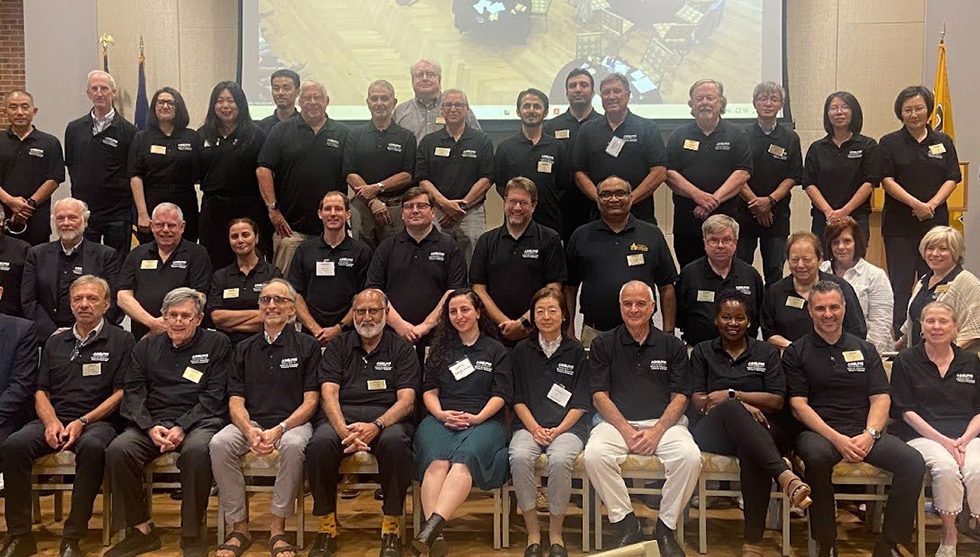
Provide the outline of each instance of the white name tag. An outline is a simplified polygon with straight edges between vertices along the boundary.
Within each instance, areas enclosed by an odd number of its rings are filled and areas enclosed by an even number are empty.
[[[158,260],[141,260],[141,270],[152,270],[158,268]]]
[[[555,133],[554,137],[557,139],[568,139],[570,136],[570,130],[566,129],[562,129],[564,130],[556,130]]]
[[[973,374],[969,373],[958,373],[955,377],[956,381],[960,383],[975,384],[975,378]]]
[[[203,377],[203,373],[193,368],[188,366],[185,369],[182,375],[183,378],[192,382],[196,384],[200,382]]]
[[[699,151],[699,141],[689,139],[685,139],[683,145],[683,149],[688,150],[695,151]]]
[[[368,391],[374,391],[385,390],[387,389],[386,380],[381,379],[379,380],[371,380],[367,381],[367,387]]]
[[[435,124],[442,125],[444,125],[446,122],[445,118],[441,116],[439,116],[435,118]]]
[[[388,143],[387,146],[387,150],[393,152],[398,152],[398,153],[402,152],[402,147],[400,144],[394,143]]]
[[[631,254],[627,255],[627,263],[629,267],[635,266],[639,266],[643,265],[645,261],[644,254],[641,253],[637,254]]]
[[[614,136],[610,141],[606,147],[605,152],[613,157],[618,157],[625,143],[625,142],[621,137]]]
[[[299,359],[296,357],[290,357],[288,358],[282,358],[280,364],[280,369],[285,369],[298,368],[299,364]]]
[[[859,350],[854,350],[850,351],[844,351],[842,354],[845,361],[849,363],[854,362],[863,361],[864,357],[863,353]]]
[[[552,174],[552,169],[553,163],[548,161],[539,161],[537,164],[537,171],[540,173],[545,173]]]
[[[180,151],[191,151],[193,146],[189,143],[179,143],[176,148]]]
[[[945,146],[941,143],[939,144],[929,145],[929,154],[938,155],[942,154],[946,152]]]
[[[326,276],[330,277],[335,276],[335,263],[331,261],[320,261],[316,263],[316,276]]]
[[[85,377],[96,376],[100,376],[102,371],[101,368],[101,363],[86,363],[82,365],[82,376]]]
[[[10,262],[2,261],[0,261],[0,271],[8,271],[12,268]]]
[[[451,152],[450,148],[442,147],[436,147],[434,152],[434,156],[441,157],[449,157]]]
[[[44,156],[44,150],[39,148],[30,148],[28,152],[29,155],[32,156],[39,158],[43,158]]]
[[[704,302],[713,303],[715,300],[715,291],[698,290],[697,295],[697,302]]]
[[[794,296],[788,296],[785,303],[786,306],[798,309],[802,309],[807,301],[802,298]]]
[[[240,293],[239,288],[230,288],[223,290],[223,298],[226,299],[234,298],[238,298]]]
[[[73,268],[73,273],[76,275],[82,275],[83,273],[83,269],[81,266],[77,266]]]
[[[165,155],[167,152],[166,146],[160,145],[150,145],[150,153],[153,154]]]
[[[338,140],[330,138],[329,138],[325,140],[328,147],[336,148],[340,148],[340,144]]]
[[[474,372],[475,368],[468,358],[465,358],[457,362],[449,367],[452,374],[457,381],[461,380]]]
[[[770,144],[769,149],[768,147],[768,152],[778,158],[781,158],[785,156],[785,149],[781,146],[773,144]]]
[[[559,384],[555,383],[548,392],[547,398],[562,407],[566,407],[571,397],[572,393]]]
[[[118,145],[118,141],[114,138],[108,137],[104,137],[102,141],[105,145],[116,148]]]
[[[171,262],[171,267],[175,269],[186,269],[187,267],[187,261],[185,260],[175,260]]]

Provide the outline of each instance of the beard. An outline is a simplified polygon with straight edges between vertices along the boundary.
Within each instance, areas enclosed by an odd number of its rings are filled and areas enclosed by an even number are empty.
[[[379,322],[368,325],[359,323],[355,320],[354,325],[355,329],[360,336],[368,338],[374,338],[382,333],[386,325],[386,319],[382,318]]]
[[[62,242],[73,244],[79,240],[83,234],[83,232],[80,228],[79,230],[70,230],[62,231],[58,234]]]

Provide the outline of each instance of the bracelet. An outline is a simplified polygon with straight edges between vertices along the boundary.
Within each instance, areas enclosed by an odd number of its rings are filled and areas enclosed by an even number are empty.
[[[372,424],[376,426],[379,430],[379,432],[384,430],[385,426],[383,422],[378,418],[373,421]]]

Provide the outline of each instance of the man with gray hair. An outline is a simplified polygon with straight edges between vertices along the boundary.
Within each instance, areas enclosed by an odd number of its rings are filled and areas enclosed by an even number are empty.
[[[131,208],[133,201],[127,170],[129,148],[136,134],[137,128],[113,108],[117,90],[115,82],[111,75],[101,70],[94,70],[88,73],[86,92],[93,108],[83,116],[69,123],[65,129],[64,144],[65,152],[64,161],[70,175],[72,196],[87,203],[92,214],[85,233],[86,238],[113,248],[124,258],[129,252],[132,232]]]
[[[164,453],[176,452],[183,498],[181,504],[181,550],[186,557],[202,557],[208,554],[201,526],[207,508],[212,479],[209,451],[210,440],[225,424],[227,378],[231,360],[231,343],[223,333],[201,328],[205,304],[205,295],[192,288],[180,287],[172,290],[164,296],[161,311],[165,334],[147,336],[138,342],[133,350],[131,368],[126,377],[121,414],[130,424],[107,448],[106,458],[113,499],[113,511],[127,529],[126,537],[107,551],[104,557],[130,557],[159,549],[161,541],[147,508],[143,486],[143,468]]]
[[[395,123],[411,131],[419,142],[427,135],[439,130],[446,122],[441,110],[443,99],[441,88],[442,69],[439,63],[431,60],[419,59],[409,67],[414,93],[414,98],[397,105],[394,111],[393,116]],[[479,122],[471,112],[466,113],[466,126],[476,130],[481,130]]]
[[[121,318],[115,304],[115,288],[122,260],[113,248],[90,240],[84,237],[90,213],[86,203],[71,197],[60,199],[53,204],[53,222],[58,240],[35,246],[29,250],[25,263],[21,293],[25,315],[34,321],[41,342],[58,329],[69,327],[75,321],[70,302],[69,290],[74,280],[83,275],[94,275],[105,279],[110,287],[110,307],[106,318],[113,323],[118,323]]]

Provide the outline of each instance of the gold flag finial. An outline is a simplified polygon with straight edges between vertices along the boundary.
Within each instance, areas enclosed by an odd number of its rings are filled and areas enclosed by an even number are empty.
[[[108,33],[104,33],[99,36],[98,41],[104,53],[107,51],[108,47],[114,44],[114,38]]]

